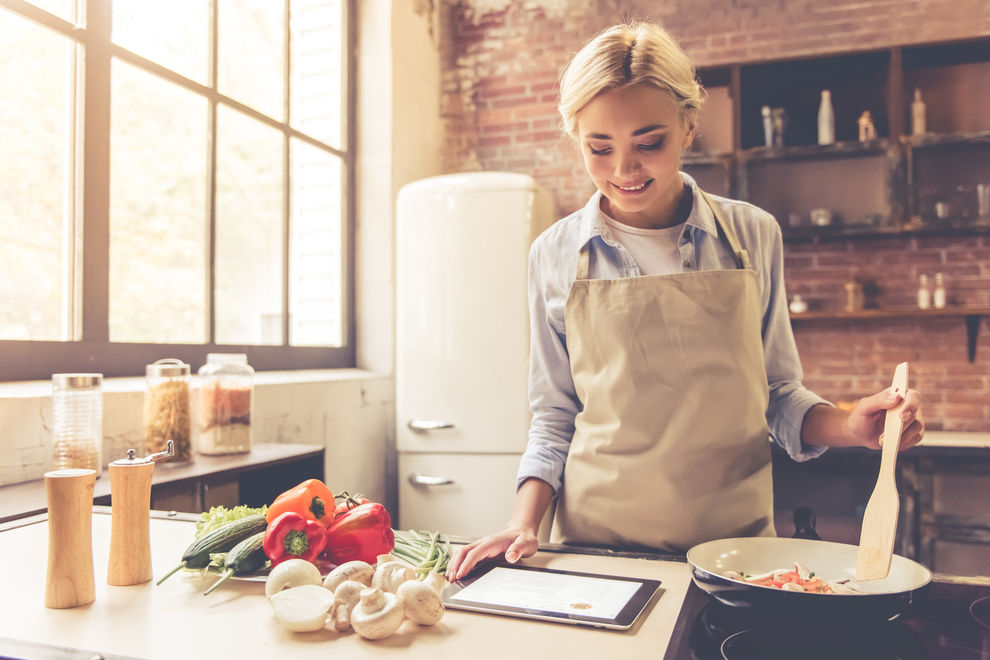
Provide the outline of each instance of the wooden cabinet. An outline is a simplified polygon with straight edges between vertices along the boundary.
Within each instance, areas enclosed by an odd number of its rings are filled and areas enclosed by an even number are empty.
[[[698,75],[709,94],[694,149],[685,156],[683,167],[708,191],[750,201],[772,213],[781,225],[787,241],[912,232],[990,232],[990,209],[979,203],[979,189],[990,184],[990,82],[990,39],[983,39],[890,48],[837,55],[701,68]],[[835,120],[835,144],[817,145],[817,114],[823,89],[830,89]],[[786,110],[787,122],[782,145],[766,146],[762,114],[763,106]],[[911,135],[910,104],[917,88],[926,105],[927,134]],[[877,139],[859,142],[857,119],[865,111],[871,112]],[[815,208],[829,211],[829,223],[812,221]]]
[[[324,448],[320,446],[273,443],[255,443],[250,453],[219,456],[197,455],[191,463],[173,466],[157,464],[153,474],[150,508],[157,510],[199,513],[217,505],[230,507],[240,504],[259,506],[270,503],[276,496],[307,478],[324,478]],[[0,487],[0,522],[44,512],[46,508],[44,485],[42,480]],[[94,489],[94,505],[112,505],[109,474],[104,470]]]

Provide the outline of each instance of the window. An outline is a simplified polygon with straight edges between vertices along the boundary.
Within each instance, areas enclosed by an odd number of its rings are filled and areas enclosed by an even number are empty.
[[[178,357],[198,368],[208,352],[245,352],[256,369],[354,366],[350,194],[353,157],[349,141],[349,0],[35,0],[0,0],[0,329],[0,380],[45,379],[55,372],[97,371],[109,376],[142,374],[144,365],[163,357]]]

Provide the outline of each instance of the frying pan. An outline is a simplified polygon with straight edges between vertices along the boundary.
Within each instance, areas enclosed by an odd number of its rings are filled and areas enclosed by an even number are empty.
[[[858,546],[820,540],[814,530],[814,514],[806,506],[795,511],[798,534],[807,538],[757,537],[719,539],[694,546],[687,553],[687,561],[691,566],[694,583],[710,596],[731,607],[742,608],[756,608],[769,614],[804,619],[823,616],[877,621],[898,619],[925,592],[932,579],[932,572],[918,563],[898,555],[893,555],[890,571],[886,578],[855,583],[863,593],[854,595],[793,592],[750,584],[723,576],[726,571],[734,570],[756,575],[780,568],[789,568],[797,561],[823,579],[830,581],[842,578],[855,579]]]

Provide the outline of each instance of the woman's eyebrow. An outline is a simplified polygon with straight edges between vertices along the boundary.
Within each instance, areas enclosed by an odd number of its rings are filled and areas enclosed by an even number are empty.
[[[654,131],[667,128],[667,126],[662,124],[653,124],[633,131],[631,135],[634,137],[643,135]],[[590,133],[585,135],[585,138],[589,139],[612,140],[611,136],[603,133]]]

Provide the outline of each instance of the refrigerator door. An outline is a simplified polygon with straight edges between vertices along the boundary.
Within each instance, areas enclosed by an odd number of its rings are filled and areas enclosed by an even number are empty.
[[[520,458],[520,454],[449,454],[399,453],[399,496],[400,504],[398,529],[415,529],[436,530],[448,535],[478,537],[503,529],[511,516],[514,500],[516,473]]]
[[[478,173],[436,177],[409,184],[400,191],[397,204],[396,437],[398,451],[520,453],[525,447],[529,421],[527,389],[529,337],[527,298],[528,249],[533,239],[552,222],[552,201],[529,176],[505,173]]]

